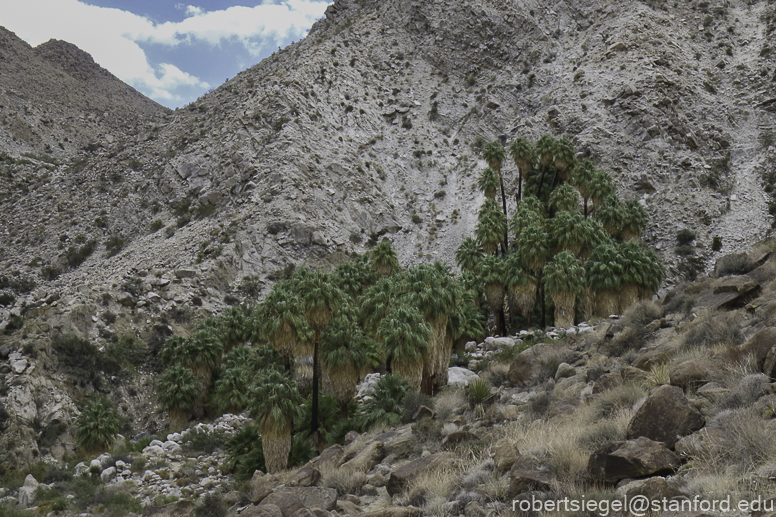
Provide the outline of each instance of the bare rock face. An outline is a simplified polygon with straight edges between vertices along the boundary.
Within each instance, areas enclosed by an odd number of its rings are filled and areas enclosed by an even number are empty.
[[[590,456],[588,467],[588,472],[592,478],[608,483],[614,483],[627,478],[636,478],[671,472],[679,466],[680,462],[676,454],[662,444],[645,437],[641,437],[636,439],[623,442],[613,442],[602,447]]]
[[[627,434],[630,439],[644,437],[657,441],[662,442],[671,450],[681,437],[686,436],[703,427],[705,421],[699,411],[690,405],[680,387],[664,385],[659,387],[652,392],[633,417],[628,426]]]

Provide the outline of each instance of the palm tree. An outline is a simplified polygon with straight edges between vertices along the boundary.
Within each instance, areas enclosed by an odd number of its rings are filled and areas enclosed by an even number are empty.
[[[605,317],[618,312],[618,294],[621,288],[623,271],[623,258],[620,253],[617,246],[610,242],[602,244],[595,248],[585,265],[589,291],[588,295],[589,305],[587,313],[593,316]]]
[[[369,258],[365,255],[358,255],[351,261],[345,262],[337,266],[334,276],[334,281],[340,289],[349,295],[354,300],[360,297],[366,288],[374,284],[377,280],[377,274],[371,266],[369,262]]]
[[[582,247],[579,254],[580,258],[587,259],[595,248],[600,245],[609,241],[609,237],[601,224],[598,220],[591,218],[585,218],[577,228],[577,230],[581,235],[580,239],[582,243]]]
[[[585,234],[579,231],[584,222],[584,218],[578,211],[571,212],[563,211],[557,213],[554,218],[550,219],[548,223],[548,227],[550,238],[553,248],[557,251],[569,251],[575,255],[579,254],[585,244],[584,240]]]
[[[526,320],[528,328],[531,326],[533,310],[536,302],[537,282],[536,276],[531,273],[522,263],[517,253],[513,252],[508,255],[506,261],[505,281],[507,289],[509,293],[510,316],[512,317],[516,315],[518,311]]]
[[[255,317],[253,341],[267,340],[275,351],[285,358],[288,366],[291,355],[308,356],[312,354],[312,332],[304,313],[304,306],[298,289],[290,281],[286,280],[275,285],[265,300],[256,310]]]
[[[501,193],[504,218],[508,218],[502,170],[502,165],[507,153],[499,141],[495,140],[484,147],[482,153],[483,157],[487,162],[490,168],[496,172],[499,178],[500,188]],[[505,227],[504,229],[504,238],[502,242],[502,250],[505,254],[508,247],[508,239]]]
[[[361,413],[356,420],[358,428],[364,432],[377,425],[382,425],[393,427],[400,425],[403,411],[403,401],[411,389],[407,382],[395,375],[388,374],[381,377],[375,385],[371,398],[365,403]]]
[[[498,329],[500,335],[506,335],[503,308],[505,292],[505,285],[506,267],[505,260],[490,254],[483,262],[480,274],[485,286],[485,295],[491,310],[495,316],[497,321]]]
[[[387,316],[381,321],[377,331],[384,352],[389,361],[392,373],[408,382],[414,390],[419,391],[421,387],[424,365],[423,354],[427,352],[428,346],[432,336],[432,331],[430,325],[423,321],[423,317],[417,308],[408,305],[400,304],[391,308]]]
[[[247,307],[242,305],[228,308],[225,312],[218,317],[214,329],[222,346],[224,352],[229,352],[234,347],[240,344],[244,344],[249,341],[251,329],[250,324],[250,314]]]
[[[95,400],[88,403],[76,420],[76,437],[79,446],[87,452],[92,453],[102,452],[108,449],[114,442],[119,432],[119,421],[115,411],[108,401]]]
[[[636,200],[629,200],[624,203],[622,213],[622,230],[621,235],[624,240],[638,240],[647,223],[647,213],[645,208]]]
[[[494,199],[500,186],[500,176],[489,167],[484,169],[478,180],[478,187],[488,199]]]
[[[543,207],[536,208],[536,203],[531,202],[534,200],[539,201],[533,195],[525,198],[518,209],[510,222],[510,227],[515,237],[515,242],[519,242],[523,230],[528,227],[533,225],[538,226],[544,226],[545,222],[545,217]],[[537,203],[541,205],[541,202]]]
[[[340,405],[342,417],[346,419],[348,415],[348,405],[354,395],[356,386],[362,370],[370,361],[372,355],[371,350],[375,347],[374,342],[363,334],[351,315],[345,312],[332,319],[323,334],[321,344],[321,362],[326,373],[331,382],[333,393]]]
[[[568,181],[571,179],[571,171],[576,161],[576,152],[570,139],[563,137],[557,143],[554,155],[554,164],[560,175],[561,180]]]
[[[273,474],[283,470],[287,467],[291,444],[294,419],[301,416],[301,409],[304,401],[299,392],[295,381],[286,375],[276,370],[271,370],[265,374],[260,376],[250,389],[250,415],[257,420],[261,437],[265,463],[268,473]]]
[[[615,195],[615,189],[614,184],[610,175],[604,171],[596,170],[593,174],[588,187],[590,197],[593,202],[593,210],[595,211],[605,198],[611,195]]]
[[[482,248],[473,238],[466,238],[458,248],[455,256],[457,265],[458,265],[462,272],[469,272],[476,273],[479,269],[481,263],[484,257]]]
[[[367,334],[374,339],[378,339],[377,332],[380,323],[388,314],[392,307],[396,305],[401,294],[397,286],[399,282],[399,274],[397,277],[385,278],[378,280],[376,284],[366,290],[360,301],[360,320],[362,327]]]
[[[522,184],[524,176],[533,168],[537,160],[536,151],[528,140],[521,138],[517,138],[512,144],[509,149],[510,156],[511,155],[518,170],[518,188],[517,201],[519,202],[522,198]]]
[[[377,273],[382,278],[388,277],[399,269],[399,262],[394,249],[389,240],[384,240],[376,245],[372,251],[370,259],[373,267]]]
[[[465,343],[474,340],[480,342],[486,335],[484,318],[477,305],[478,293],[464,288],[463,292],[457,299],[457,304],[455,309],[450,315],[448,322],[447,335],[453,342],[453,348],[457,350],[462,350]]]
[[[507,228],[507,223],[506,218],[499,208],[495,201],[487,199],[481,208],[478,217],[478,223],[475,230],[476,236],[484,251],[488,254],[495,254],[498,248],[498,244],[503,242],[505,232]]]
[[[542,281],[541,274],[549,255],[549,249],[548,245],[549,237],[546,230],[542,227],[537,225],[530,225],[521,232],[521,238],[515,250],[517,257],[537,278],[537,292],[541,305],[541,326],[543,327],[545,323],[545,308],[544,297],[542,292]]]
[[[601,224],[607,233],[613,237],[618,237],[622,231],[623,223],[623,211],[618,199],[613,194],[605,197],[602,201],[597,204],[595,213],[595,217]]]
[[[315,435],[319,429],[318,409],[319,380],[321,376],[319,364],[319,354],[321,338],[321,334],[335,315],[346,301],[346,294],[336,286],[329,274],[318,272],[305,272],[298,286],[301,296],[307,321],[314,332],[313,369],[311,435]]]
[[[595,167],[591,160],[585,158],[578,166],[574,168],[574,172],[572,176],[572,184],[577,187],[578,190],[583,199],[584,205],[584,215],[586,219],[588,216],[588,204],[591,194],[591,184],[593,176],[595,172]]]
[[[536,142],[536,150],[541,166],[545,169],[554,163],[555,154],[558,144],[557,140],[550,135],[544,135]]]
[[[159,380],[157,392],[160,404],[169,412],[171,431],[176,432],[184,429],[192,413],[197,405],[200,389],[194,373],[189,369],[179,364],[167,369]]]
[[[652,294],[657,290],[665,275],[663,267],[654,252],[633,241],[626,241],[618,245],[618,250],[622,258],[623,269],[622,276],[622,285],[620,291],[620,313],[624,312],[627,308],[638,300]]]
[[[544,279],[546,287],[549,291],[555,305],[555,327],[567,328],[573,326],[575,311],[575,299],[578,293],[582,292],[585,286],[585,270],[575,256],[566,250],[557,254],[544,268]]]
[[[551,192],[549,200],[549,206],[553,213],[562,211],[575,212],[579,209],[579,194],[573,187],[567,184],[564,184],[557,187]]]
[[[247,389],[250,383],[250,373],[246,367],[236,367],[234,368],[226,368],[215,383],[213,393],[213,399],[220,410],[227,413],[238,414],[246,408],[250,400]]]

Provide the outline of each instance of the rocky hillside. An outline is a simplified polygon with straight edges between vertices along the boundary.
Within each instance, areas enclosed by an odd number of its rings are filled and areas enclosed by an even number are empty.
[[[91,56],[69,43],[53,39],[34,48],[3,27],[0,27],[0,153],[17,157],[25,153],[45,158],[50,163],[67,161],[83,148],[109,145],[125,138],[142,127],[144,121],[166,113],[167,109],[152,101],[121,81],[94,62]]]

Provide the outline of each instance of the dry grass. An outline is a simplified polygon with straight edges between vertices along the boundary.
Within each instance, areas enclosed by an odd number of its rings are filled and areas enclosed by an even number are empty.
[[[456,414],[461,409],[467,406],[467,403],[463,389],[458,388],[456,389],[446,389],[433,398],[433,409],[436,411],[438,420],[444,421]]]
[[[641,327],[645,326],[655,320],[664,316],[664,308],[649,299],[635,304],[625,311],[622,317],[622,322],[623,326]]]
[[[722,313],[711,311],[695,320],[684,334],[683,348],[703,348],[707,349],[720,344],[736,346],[742,344],[745,338],[741,330],[741,325],[749,319],[745,310],[740,310]]]
[[[491,362],[488,366],[485,372],[482,373],[482,377],[488,380],[492,385],[497,387],[508,381],[508,375],[510,364],[502,362]]]
[[[342,497],[348,494],[352,494],[357,495],[360,489],[366,482],[366,477],[364,473],[356,470],[339,468],[328,470],[323,476],[321,482],[323,486],[336,489],[339,496]]]
[[[590,402],[591,412],[591,418],[589,422],[595,421],[602,418],[609,418],[625,410],[630,410],[645,398],[647,394],[645,387],[635,384],[630,383],[622,385],[601,393]]]
[[[668,384],[670,384],[670,364],[661,364],[653,366],[648,374],[646,381],[646,385],[648,388],[652,388]]]

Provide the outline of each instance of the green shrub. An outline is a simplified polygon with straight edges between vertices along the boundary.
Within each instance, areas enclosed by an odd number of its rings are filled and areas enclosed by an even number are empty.
[[[106,250],[106,257],[113,257],[121,251],[128,241],[117,236],[113,236],[107,240],[105,244]]]
[[[686,228],[679,231],[676,236],[677,244],[680,246],[688,245],[696,238],[696,234],[691,230]]]
[[[111,357],[98,351],[96,347],[72,334],[60,334],[52,338],[52,348],[56,352],[59,363],[85,379],[93,377],[96,373],[101,371],[109,375],[114,375],[120,372],[120,365]]]
[[[46,265],[41,270],[41,275],[45,280],[52,281],[57,279],[61,274],[61,270],[55,267]]]
[[[139,515],[143,513],[143,508],[139,500],[135,498],[130,494],[125,492],[120,492],[108,490],[102,490],[96,494],[95,501],[105,517],[123,517],[130,513],[138,514]]]
[[[256,470],[266,471],[261,438],[258,432],[258,427],[253,423],[245,426],[226,442],[227,460],[226,464],[228,469],[235,473],[235,478],[240,481],[245,481],[250,480]]]
[[[183,434],[182,446],[183,450],[193,452],[199,452],[207,454],[211,454],[216,449],[224,446],[226,441],[223,433],[213,431],[209,432],[195,427]]]
[[[114,443],[115,438],[119,431],[119,427],[118,416],[108,401],[93,401],[88,403],[77,419],[76,424],[76,435],[79,446],[88,451],[96,451],[105,450]]]
[[[159,219],[157,219],[152,222],[151,223],[149,227],[151,232],[155,232],[164,227],[164,223]]]
[[[226,517],[227,513],[227,508],[220,494],[207,494],[201,504],[197,507],[193,513],[194,517]]]
[[[717,264],[716,271],[718,276],[741,275],[748,273],[752,269],[753,265],[751,260],[744,253],[738,254],[726,255],[719,260]]]
[[[15,298],[12,294],[8,293],[0,293],[0,305],[3,306],[9,306],[13,304],[15,300]]]
[[[97,245],[97,240],[91,240],[81,246],[72,246],[68,248],[64,255],[67,264],[72,268],[76,268],[82,264],[94,251]]]
[[[721,237],[717,236],[716,236],[714,237],[713,237],[711,249],[714,251],[720,251],[722,248],[722,241]]]
[[[372,398],[365,403],[361,412],[356,419],[357,426],[364,431],[378,424],[384,424],[388,426],[395,426],[399,424],[404,410],[402,402],[410,391],[409,383],[393,375],[385,375],[379,379],[375,386]]]
[[[409,392],[404,399],[402,404],[403,406],[402,421],[405,423],[412,421],[412,418],[417,411],[421,406],[425,406],[431,408],[433,404],[431,397],[419,392]]]
[[[471,381],[470,382],[467,387],[467,396],[470,402],[474,405],[480,404],[488,400],[491,396],[490,390],[491,386],[486,379],[478,378]]]

